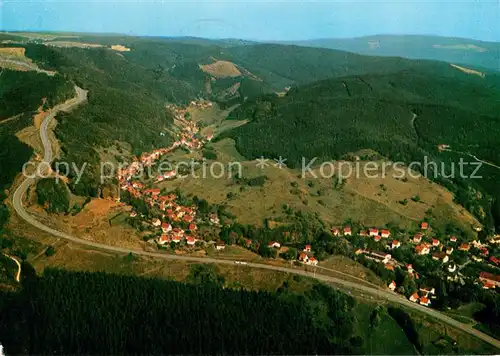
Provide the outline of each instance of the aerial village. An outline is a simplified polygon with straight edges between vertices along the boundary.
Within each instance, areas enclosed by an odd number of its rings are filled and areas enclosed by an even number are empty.
[[[445,272],[447,281],[463,284],[466,277],[459,270],[473,261],[484,263],[500,271],[500,258],[490,255],[490,251],[500,244],[500,235],[493,236],[486,242],[475,240],[471,242],[459,242],[456,236],[450,236],[445,239],[439,239],[433,236],[429,223],[424,221],[420,225],[420,231],[414,234],[407,243],[415,255],[424,256],[429,255],[433,260],[441,263]],[[379,242],[386,247],[381,251],[360,248],[355,250],[354,254],[383,265],[386,270],[394,271],[397,267],[405,271],[411,277],[417,280],[422,276],[415,270],[411,264],[405,264],[398,261],[392,256],[391,251],[400,248],[405,244],[391,236],[391,231],[387,229],[370,228],[366,230],[360,230],[358,236]],[[480,272],[478,276],[473,277],[483,289],[494,289],[500,286],[500,274],[495,274],[488,272]],[[431,305],[431,299],[435,298],[436,289],[423,287],[409,297],[410,301],[426,306]],[[302,263],[316,265],[318,261],[311,256],[311,246],[307,244],[298,258]],[[342,236],[347,239],[354,235],[350,226],[344,226],[343,228],[335,227],[331,229],[331,234],[335,237]],[[452,260],[457,251],[467,254],[466,261],[460,265]],[[397,287],[396,282],[392,281],[388,286],[389,290],[396,291]]]
[[[196,137],[199,130],[195,123],[185,119],[186,109],[173,106],[167,106],[173,112],[181,130],[176,141],[170,147],[157,149],[151,152],[142,154],[139,159],[135,158],[133,162],[126,168],[119,170],[118,175],[119,186],[122,191],[127,191],[133,198],[141,199],[151,207],[155,207],[161,212],[161,216],[152,219],[149,223],[151,230],[158,230],[162,233],[156,240],[157,244],[161,246],[167,244],[185,242],[187,246],[193,246],[199,241],[197,237],[198,223],[202,222],[197,217],[197,206],[185,206],[177,202],[177,196],[172,193],[162,196],[160,188],[149,188],[136,176],[145,167],[149,167],[153,165],[164,156],[170,153],[179,147],[183,147],[190,151],[200,149],[202,145],[212,139],[212,135],[202,138]],[[178,171],[170,170],[156,175],[155,182],[160,182],[176,178]],[[208,223],[217,226],[221,223],[216,214],[210,214]],[[204,103],[191,102],[190,106],[210,107]],[[132,211],[129,216],[136,219],[139,215],[136,211]],[[223,248],[224,244],[218,243],[217,249]]]
[[[209,214],[205,222],[197,213],[197,207],[193,205],[186,206],[179,203],[175,194],[171,193],[163,195],[160,188],[148,188],[139,180],[133,178],[142,166],[150,166],[177,148],[182,147],[190,151],[201,149],[204,144],[212,140],[212,134],[201,139],[197,124],[185,118],[189,108],[170,105],[166,107],[174,113],[177,126],[181,128],[178,138],[170,147],[158,149],[148,153],[143,153],[139,159],[135,159],[127,168],[119,171],[118,177],[121,190],[129,192],[132,197],[141,199],[151,207],[156,207],[161,214],[148,222],[151,231],[155,232],[158,237],[153,240],[160,247],[179,243],[188,248],[194,246],[202,246],[207,243],[197,235],[199,224],[214,226],[221,226],[220,218],[214,213]],[[356,232],[359,237],[370,239],[385,246],[381,251],[360,248],[353,251],[355,256],[363,256],[367,259],[383,265],[385,269],[392,271],[399,269],[403,270],[411,277],[418,280],[421,274],[410,264],[399,262],[392,256],[391,251],[401,248],[405,244],[409,244],[414,255],[422,256],[429,255],[432,259],[441,263],[448,281],[463,284],[466,277],[459,271],[466,265],[473,261],[486,263],[496,268],[500,268],[500,259],[490,254],[490,248],[500,245],[500,235],[493,236],[486,242],[475,240],[471,242],[463,242],[454,236],[439,239],[434,237],[429,223],[424,221],[420,225],[420,230],[404,242],[392,237],[391,231],[387,229],[369,228]],[[485,290],[500,287],[500,275],[484,271],[474,278]],[[431,306],[431,299],[435,298],[435,289],[423,287],[409,297],[410,301],[426,306]],[[312,246],[307,243],[297,257],[297,262],[311,266],[316,266],[319,260],[314,257]],[[348,239],[354,235],[351,226],[344,226],[343,228],[335,227],[331,229],[332,238],[341,237]],[[176,178],[177,171],[171,170],[160,174],[155,179],[155,183]],[[467,261],[460,265],[454,262],[454,255],[458,251],[467,254]],[[190,102],[189,107],[210,108],[211,102]],[[268,249],[279,250],[283,245],[277,241],[272,241],[267,244]],[[219,240],[213,242],[217,251],[224,250],[226,244]],[[387,287],[396,293],[398,285],[393,280]],[[248,249],[254,243],[246,238],[245,244]],[[134,218],[138,217],[138,212],[132,211],[129,217]]]

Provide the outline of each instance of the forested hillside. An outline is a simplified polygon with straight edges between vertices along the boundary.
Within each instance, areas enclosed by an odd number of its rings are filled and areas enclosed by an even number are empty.
[[[307,161],[318,156],[318,163],[332,159],[339,159],[348,153],[370,148],[391,159],[405,162],[422,161],[425,155],[430,161],[444,162],[449,169],[452,160],[456,164],[458,159],[447,154],[439,154],[437,148],[438,144],[447,144],[457,151],[469,152],[492,162],[500,163],[500,158],[495,142],[500,132],[500,117],[498,110],[500,103],[500,94],[498,77],[494,75],[485,79],[465,74],[446,65],[424,62],[421,67],[390,74],[374,74],[346,77],[324,81],[293,89],[284,97],[268,96],[249,101],[232,112],[228,119],[246,119],[252,122],[225,134],[234,138],[239,151],[248,158],[265,157],[286,157],[288,166],[299,167],[303,156]],[[436,179],[456,192],[459,188],[454,185],[481,187],[495,197],[498,193],[491,180],[491,169],[484,167],[482,173],[488,172],[487,179],[463,182],[459,179],[453,181],[440,177]],[[479,218],[492,227],[491,216],[487,214]],[[461,204],[472,204],[461,193]],[[500,171],[492,173],[498,177]],[[487,199],[479,205],[487,204]]]
[[[27,56],[41,68],[55,71],[68,83],[72,82],[88,91],[88,103],[70,113],[59,114],[56,135],[60,141],[63,155],[62,160],[75,162],[80,168],[85,161],[88,165],[83,177],[78,183],[70,185],[71,190],[78,195],[98,196],[101,192],[97,169],[99,158],[96,148],[108,147],[117,141],[129,143],[134,154],[162,146],[169,146],[172,140],[167,131],[173,121],[164,108],[167,102],[184,103],[200,96],[222,102],[235,103],[295,86],[326,78],[375,72],[388,73],[405,68],[421,67],[424,63],[394,58],[371,58],[344,52],[323,49],[276,45],[243,45],[239,43],[208,41],[175,41],[171,39],[118,36],[84,36],[73,40],[103,45],[96,48],[61,47],[41,44],[28,41],[10,45],[25,47]],[[224,61],[242,74],[233,78],[215,77],[203,71],[199,66],[217,62]],[[129,52],[116,52],[107,47],[118,43],[129,48]],[[228,92],[236,83],[238,86],[234,94]]]
[[[45,99],[45,108],[50,108],[74,95],[73,85],[65,80],[62,76],[56,75],[52,77],[42,73],[32,72],[22,72],[5,69],[0,69],[0,122],[5,119],[22,113],[34,111],[43,104]]]

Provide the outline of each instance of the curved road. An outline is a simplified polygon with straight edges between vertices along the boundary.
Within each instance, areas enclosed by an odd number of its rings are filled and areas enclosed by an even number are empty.
[[[322,281],[338,285],[348,289],[356,290],[363,293],[393,302],[427,315],[447,324],[462,330],[494,346],[500,350],[500,341],[437,311],[414,303],[395,293],[387,290],[383,290],[329,276],[298,269],[249,262],[242,267],[256,268],[295,274],[313,278]],[[18,215],[28,223],[50,234],[69,241],[97,249],[122,254],[134,253],[138,255],[168,260],[181,260],[190,262],[223,264],[237,266],[234,260],[228,260],[202,257],[180,256],[134,249],[132,250],[85,240],[53,229],[43,224],[28,213],[23,204],[23,198],[30,186],[35,182],[37,178],[26,178],[15,191],[13,197],[13,206]],[[42,140],[45,152],[43,161],[46,165],[52,162],[52,149],[47,136],[47,127],[58,111],[68,110],[86,100],[86,91],[76,87],[77,97],[71,101],[56,107],[43,123],[40,130],[40,136]]]

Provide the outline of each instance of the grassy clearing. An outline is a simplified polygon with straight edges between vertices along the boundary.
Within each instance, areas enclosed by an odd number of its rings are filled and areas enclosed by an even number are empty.
[[[390,315],[387,314],[384,306],[378,306],[366,303],[358,303],[355,308],[355,316],[357,321],[358,333],[364,340],[365,344],[365,350],[367,354],[380,355],[394,354],[399,355],[414,355],[418,354],[412,344],[408,339],[403,331]],[[374,314],[378,314],[375,318]]]
[[[348,258],[344,256],[333,256],[328,259],[321,262],[321,266],[332,269],[339,272],[346,273],[365,280],[376,285],[385,286],[385,283],[372,271],[359,263]]]
[[[384,226],[389,223],[396,224],[403,228],[412,229],[417,227],[417,223],[426,217],[428,212],[432,211],[432,224],[437,228],[443,228],[451,220],[468,233],[472,233],[471,226],[478,222],[468,212],[453,202],[453,195],[442,187],[423,178],[409,178],[405,180],[394,178],[389,169],[385,177],[369,178],[357,174],[357,169],[362,170],[364,162],[358,167],[352,165],[353,172],[351,177],[340,184],[336,184],[337,178],[321,178],[318,166],[313,171],[319,178],[310,177],[302,178],[300,169],[278,169],[272,165],[272,159],[264,170],[256,167],[256,161],[248,161],[239,155],[232,140],[225,139],[209,145],[216,154],[219,161],[225,165],[226,171],[222,178],[211,177],[209,169],[206,178],[200,179],[189,178],[161,183],[160,187],[172,190],[178,188],[188,193],[202,197],[214,204],[226,204],[230,212],[236,216],[239,222],[262,226],[264,219],[280,215],[283,204],[288,204],[292,209],[307,212],[317,212],[324,221],[331,224],[340,224],[349,219],[370,226]],[[247,186],[239,184],[229,177],[229,166],[230,162],[241,162],[242,177],[249,179],[265,175],[267,179],[263,186]],[[188,159],[187,155],[178,155],[175,159]],[[399,201],[408,200],[408,204],[402,205]],[[237,170],[233,164],[232,174],[236,174]],[[419,196],[419,201],[414,201],[410,198]]]

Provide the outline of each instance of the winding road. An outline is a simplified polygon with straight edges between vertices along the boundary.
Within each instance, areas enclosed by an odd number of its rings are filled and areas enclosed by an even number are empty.
[[[426,315],[475,336],[500,350],[500,341],[437,311],[414,303],[396,293],[361,284],[297,268],[276,266],[260,263],[247,262],[243,267],[234,260],[187,256],[180,256],[163,253],[150,252],[142,250],[117,247],[86,240],[52,229],[36,219],[28,213],[23,204],[23,199],[29,187],[36,182],[36,178],[26,177],[14,192],[13,199],[13,206],[18,216],[33,226],[54,236],[95,249],[121,254],[132,253],[137,255],[167,260],[181,260],[189,262],[231,265],[237,268],[256,268],[305,276],[363,293],[374,297],[396,303]],[[87,92],[80,88],[76,87],[77,96],[72,100],[55,107],[45,119],[40,128],[40,135],[45,152],[43,160],[44,166],[49,166],[53,157],[52,149],[47,134],[47,129],[50,122],[59,111],[69,110],[85,101]]]

